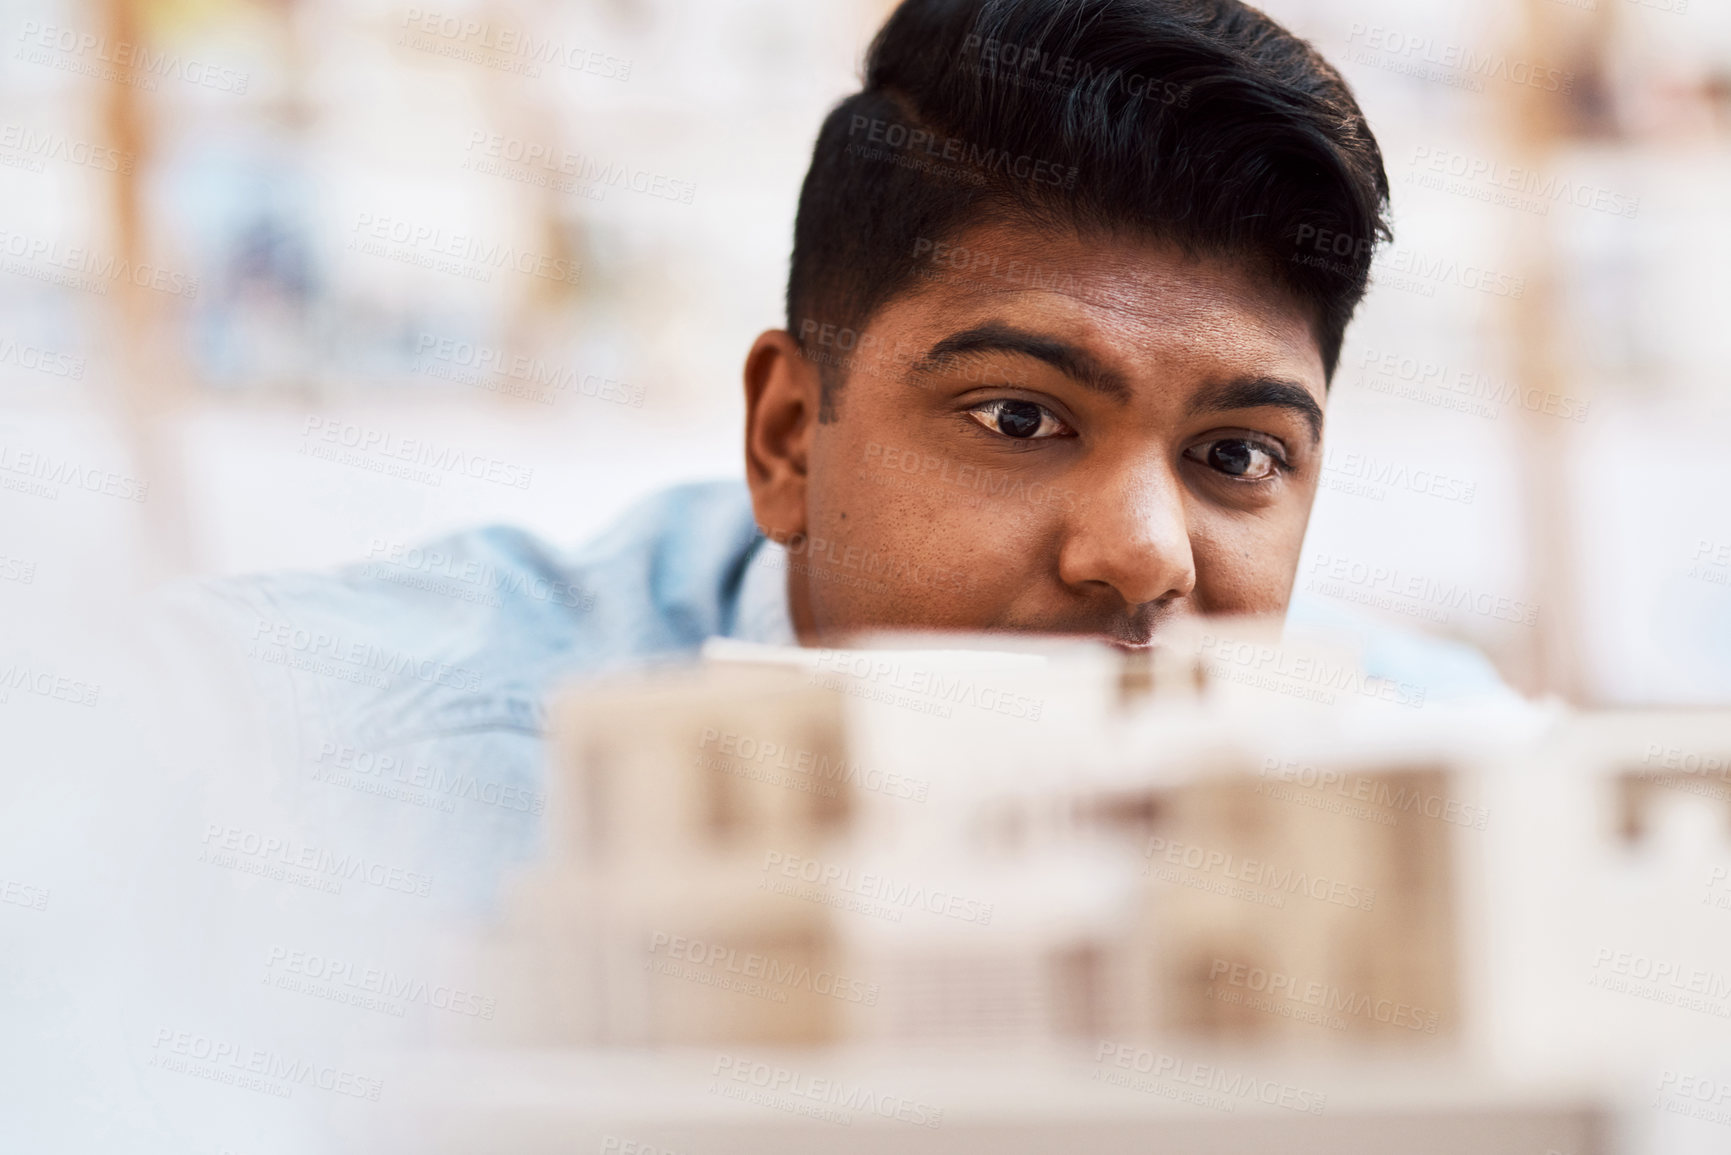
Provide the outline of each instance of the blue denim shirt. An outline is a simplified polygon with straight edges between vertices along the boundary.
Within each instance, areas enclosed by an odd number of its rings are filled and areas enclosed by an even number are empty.
[[[639,503],[598,539],[571,552],[558,550],[517,529],[490,527],[411,547],[381,545],[370,560],[329,573],[281,573],[211,582],[203,588],[224,619],[219,631],[242,651],[267,727],[279,781],[295,814],[313,829],[349,831],[377,853],[382,839],[403,862],[438,875],[443,895],[465,907],[488,904],[501,871],[539,846],[548,780],[542,739],[546,699],[560,683],[650,662],[693,657],[711,635],[779,645],[796,645],[785,597],[786,554],[757,532],[746,487],[733,482],[680,486]],[[1489,663],[1470,648],[1368,624],[1329,605],[1294,599],[1292,618],[1358,634],[1369,673],[1421,685],[1433,702],[1504,690]]]
[[[560,551],[515,528],[489,527],[414,546],[380,546],[371,559],[330,573],[287,572],[212,581],[196,595],[201,614],[216,610],[218,632],[243,654],[279,782],[296,817],[320,831],[349,831],[375,854],[384,840],[398,857],[427,870],[437,861],[439,887],[462,907],[486,901],[501,869],[535,851],[547,802],[542,731],[548,695],[562,682],[662,660],[693,657],[711,635],[785,646],[796,644],[787,609],[783,551],[757,532],[747,491],[740,482],[680,486],[644,500],[594,541],[573,551]]]

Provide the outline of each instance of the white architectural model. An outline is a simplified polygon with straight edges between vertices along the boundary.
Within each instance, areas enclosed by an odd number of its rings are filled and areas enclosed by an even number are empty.
[[[1200,634],[1188,649],[1151,658],[1079,644],[1021,656],[964,649],[716,652],[704,666],[573,694],[561,719],[563,775],[554,792],[550,857],[515,893],[505,964],[538,992],[526,1037],[569,1044],[824,1043],[913,1040],[965,1045],[1183,1036],[1249,1042],[1295,1035],[1327,1045],[1373,1039],[1428,1044],[1459,1035],[1461,1019],[1455,841],[1484,831],[1489,817],[1463,770],[1496,735],[1402,701],[1409,689],[1364,678],[1350,658],[1317,649]],[[1531,715],[1519,712],[1480,723],[1532,729]]]

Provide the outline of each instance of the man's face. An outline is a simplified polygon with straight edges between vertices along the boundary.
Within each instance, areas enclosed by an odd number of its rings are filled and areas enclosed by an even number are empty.
[[[1122,645],[1146,644],[1161,625],[1184,614],[1279,613],[1286,607],[1317,482],[1325,379],[1320,352],[1304,309],[1255,272],[1151,242],[1067,236],[992,224],[927,252],[929,274],[882,308],[857,337],[806,324],[806,349],[848,366],[830,420],[799,422],[794,467],[771,479],[755,458],[766,399],[753,395],[748,455],[760,524],[789,547],[789,591],[797,628],[808,643],[866,628],[1028,631],[1099,636]]]

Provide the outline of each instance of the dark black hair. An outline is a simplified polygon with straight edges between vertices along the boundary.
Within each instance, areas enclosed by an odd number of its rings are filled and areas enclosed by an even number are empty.
[[[1374,245],[1390,236],[1384,217],[1389,190],[1379,148],[1344,80],[1311,46],[1239,0],[904,0],[868,49],[863,90],[839,103],[822,125],[799,201],[787,297],[789,329],[823,370],[826,417],[843,362],[817,346],[818,334],[858,333],[881,306],[931,269],[930,257],[968,226],[988,220],[1021,219],[1043,228],[1142,233],[1176,242],[1188,252],[1250,262],[1310,307],[1326,371],[1332,377],[1347,322],[1366,289]]]

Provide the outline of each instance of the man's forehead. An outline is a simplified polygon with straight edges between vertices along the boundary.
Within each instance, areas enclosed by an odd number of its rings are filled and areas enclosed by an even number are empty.
[[[1132,350],[1138,346],[1257,356],[1282,355],[1315,361],[1320,376],[1321,360],[1309,311],[1266,275],[1240,262],[1185,253],[1177,245],[1135,237],[1094,238],[1001,225],[973,229],[953,245],[931,245],[914,287],[922,329],[965,323],[989,311],[1030,321],[1043,317],[1105,348]]]
[[[1269,312],[1248,301],[1154,293],[1123,285],[1104,293],[994,286],[925,294],[905,312],[919,332],[903,338],[918,346],[934,347],[957,333],[997,324],[1058,339],[1085,349],[1127,376],[1169,371],[1181,364],[1208,377],[1212,372],[1277,371],[1298,378],[1313,378],[1320,389],[1324,375],[1315,336],[1305,318],[1291,311]]]

